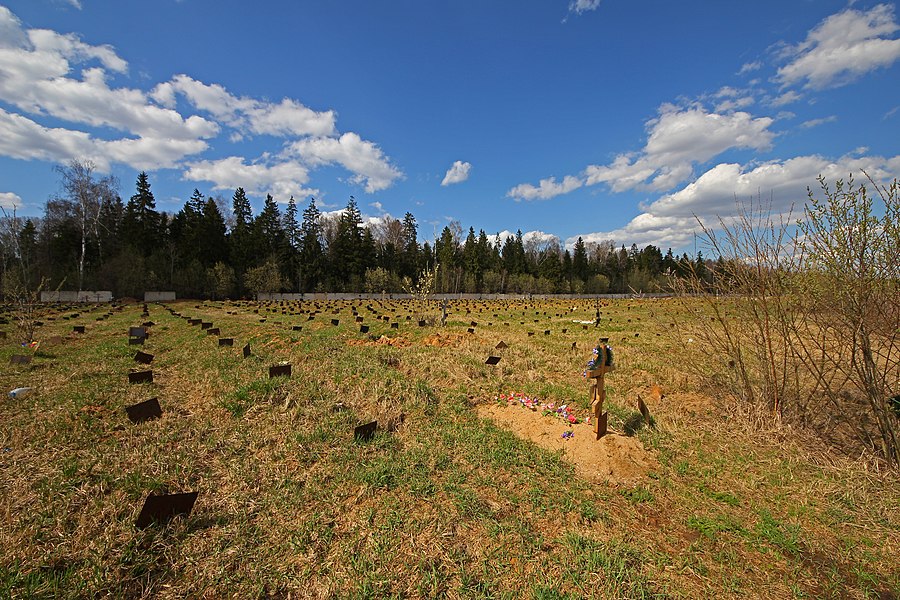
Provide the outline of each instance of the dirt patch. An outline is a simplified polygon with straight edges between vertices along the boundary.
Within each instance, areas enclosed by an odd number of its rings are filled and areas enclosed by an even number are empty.
[[[461,343],[463,336],[458,334],[448,334],[444,335],[440,334],[433,334],[428,336],[422,340],[422,344],[426,346],[439,347],[443,348],[446,347],[455,347]]]
[[[521,438],[530,440],[549,450],[563,450],[565,459],[574,465],[579,476],[594,482],[627,485],[640,481],[658,464],[654,454],[646,450],[638,439],[612,432],[597,441],[589,424],[583,423],[568,425],[558,418],[545,416],[538,412],[517,406],[504,406],[496,404],[483,404],[478,407],[478,415],[491,419],[498,424],[512,431]],[[564,432],[573,432],[570,438],[563,437]]]

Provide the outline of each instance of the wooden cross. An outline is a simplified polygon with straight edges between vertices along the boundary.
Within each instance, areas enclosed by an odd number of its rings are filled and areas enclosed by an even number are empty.
[[[606,343],[609,338],[603,338],[598,345],[598,356],[595,362],[595,368],[586,372],[586,376],[591,380],[590,396],[591,400],[591,413],[594,421],[593,428],[597,440],[606,435],[608,423],[608,412],[604,412],[603,407],[605,400],[605,389],[604,378],[605,374],[614,370],[615,366],[610,359]]]

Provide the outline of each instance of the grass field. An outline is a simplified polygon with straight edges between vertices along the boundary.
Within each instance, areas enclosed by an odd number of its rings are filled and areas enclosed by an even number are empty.
[[[213,303],[182,302],[150,306],[146,317],[140,304],[60,309],[43,320],[36,351],[17,347],[10,324],[0,350],[0,598],[116,597],[193,598],[584,598],[653,597],[900,598],[900,487],[897,475],[828,450],[798,431],[750,431],[724,396],[690,365],[702,360],[688,315],[673,299],[607,301],[600,328],[577,323],[594,319],[594,305],[586,301],[454,302],[446,326],[418,327],[415,306],[400,302]],[[494,403],[498,392],[520,392],[588,412],[588,385],[581,372],[600,336],[609,337],[619,368],[605,378],[612,430],[632,434],[652,457],[654,466],[645,477],[626,483],[598,483],[581,477],[565,458],[479,415],[479,406]],[[191,515],[139,530],[134,522],[148,493],[200,492]],[[135,426],[127,419],[125,406],[157,396],[164,417]],[[136,350],[152,354],[153,384],[128,384]],[[353,427],[377,418],[380,427],[371,442],[355,441]],[[637,394],[647,401],[655,426],[635,426]],[[235,345],[219,347],[216,336],[186,322],[188,317],[211,323]],[[128,345],[128,328],[152,321],[144,346]],[[289,362],[292,376],[269,378],[269,366]],[[21,385],[35,388],[31,395],[11,399],[4,393]],[[10,365],[12,354],[34,354],[30,365]],[[484,364],[490,354],[502,357],[495,367]],[[664,396],[647,393],[656,384]]]

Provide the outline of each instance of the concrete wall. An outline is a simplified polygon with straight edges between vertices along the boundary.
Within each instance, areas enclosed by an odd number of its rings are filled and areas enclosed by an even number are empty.
[[[144,295],[144,302],[157,302],[174,301],[176,298],[176,293],[173,291],[146,291]]]
[[[435,300],[516,300],[541,299],[619,299],[672,297],[673,294],[650,293],[642,294],[558,294],[554,295],[538,294],[461,294],[436,294],[431,297]],[[290,293],[261,293],[257,295],[257,301],[286,301],[313,300],[317,301],[332,300],[370,300],[393,299],[397,300],[412,299],[412,295],[399,293],[388,294],[346,293],[310,293],[306,294]]]
[[[68,303],[72,302],[89,303],[103,303],[112,301],[112,291],[42,291],[39,298],[43,302],[64,302]]]

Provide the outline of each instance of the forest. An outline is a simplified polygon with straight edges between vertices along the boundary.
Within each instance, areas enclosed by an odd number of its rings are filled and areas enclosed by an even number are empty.
[[[205,196],[196,188],[176,214],[158,211],[148,175],[144,171],[137,175],[134,194],[123,202],[115,177],[98,175],[90,162],[75,161],[57,168],[61,192],[46,202],[43,218],[20,218],[6,212],[0,238],[0,266],[5,284],[12,278],[29,289],[110,290],[117,297],[141,297],[146,290],[173,290],[181,297],[222,299],[248,297],[260,292],[405,292],[426,272],[433,273],[435,293],[614,293],[659,291],[669,274],[704,273],[708,268],[701,251],[694,257],[673,255],[652,245],[617,248],[613,240],[587,244],[579,237],[571,251],[556,242],[525,237],[520,230],[504,239],[453,221],[446,225],[434,242],[420,242],[416,217],[408,211],[401,220],[389,216],[365,222],[354,197],[350,197],[343,211],[321,212],[313,197],[302,210],[292,196],[283,208],[268,194],[261,211],[254,215],[246,192],[239,186],[230,198]]]

